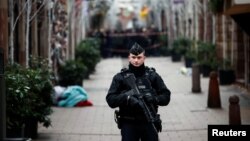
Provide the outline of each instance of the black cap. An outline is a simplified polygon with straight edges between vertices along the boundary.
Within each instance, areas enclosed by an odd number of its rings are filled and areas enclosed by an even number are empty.
[[[130,50],[129,49],[129,53],[136,55],[138,55],[144,52],[145,52],[144,48],[141,47],[138,43],[134,43]]]

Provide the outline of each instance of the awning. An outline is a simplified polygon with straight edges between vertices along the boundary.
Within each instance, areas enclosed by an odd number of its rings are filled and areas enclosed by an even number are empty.
[[[243,30],[250,36],[250,27],[249,29],[250,21],[250,4],[238,4],[240,5],[235,5],[231,7],[224,12],[225,15],[227,15],[231,16],[234,20],[242,29]]]
[[[250,4],[238,4],[240,5],[235,5],[231,7],[224,12],[225,15],[235,15],[239,14],[250,13]]]

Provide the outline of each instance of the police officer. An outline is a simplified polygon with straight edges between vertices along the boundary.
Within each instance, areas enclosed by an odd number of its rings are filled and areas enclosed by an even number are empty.
[[[158,106],[165,106],[169,104],[171,91],[166,87],[160,75],[156,72],[154,68],[150,68],[144,65],[145,57],[145,51],[139,44],[135,43],[129,51],[128,59],[129,63],[128,68],[124,68],[118,73],[114,76],[106,97],[106,101],[111,108],[115,108],[119,107],[119,112],[116,111],[116,114],[120,114],[117,117],[118,122],[118,126],[121,130],[122,141],[158,141],[158,134],[161,130],[161,121],[159,118],[159,114],[157,114]],[[126,81],[126,76],[130,74],[135,75],[137,87],[141,95],[135,94],[135,90],[130,87],[129,82]],[[155,120],[153,122],[150,122],[145,114],[145,106],[143,106],[143,102],[145,103],[151,114]]]

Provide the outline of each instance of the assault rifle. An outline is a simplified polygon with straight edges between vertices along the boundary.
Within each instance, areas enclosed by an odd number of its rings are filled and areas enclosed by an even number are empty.
[[[135,95],[140,101],[140,103],[139,103],[148,122],[152,124],[153,127],[155,132],[158,133],[158,131],[161,131],[161,121],[158,114],[157,114],[155,109],[154,108],[152,104],[150,105],[151,107],[151,112],[148,106],[145,102],[143,98],[143,96],[140,92],[138,88],[136,83],[136,79],[134,75],[135,74],[127,74],[125,77],[126,80],[128,85],[131,86],[129,87],[135,91]],[[158,130],[157,129],[155,124],[157,124]]]

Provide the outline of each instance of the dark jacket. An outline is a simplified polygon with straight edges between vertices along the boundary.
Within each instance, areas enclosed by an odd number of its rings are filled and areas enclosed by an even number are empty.
[[[158,99],[159,100],[157,105],[154,105],[157,111],[158,106],[165,106],[169,104],[171,92],[170,91],[166,86],[163,81],[159,74],[153,68],[145,67],[144,71],[139,75],[130,69],[122,69],[122,71],[116,74],[113,78],[110,88],[109,87],[108,93],[106,97],[106,100],[108,104],[111,108],[115,108],[119,107],[121,116],[139,117],[143,117],[143,112],[138,109],[131,107],[130,108],[127,104],[127,96],[123,93],[131,89],[128,85],[124,78],[125,74],[128,73],[134,73],[136,77],[136,79],[142,79],[146,78],[150,81],[152,88],[155,92],[156,95],[155,95]]]

